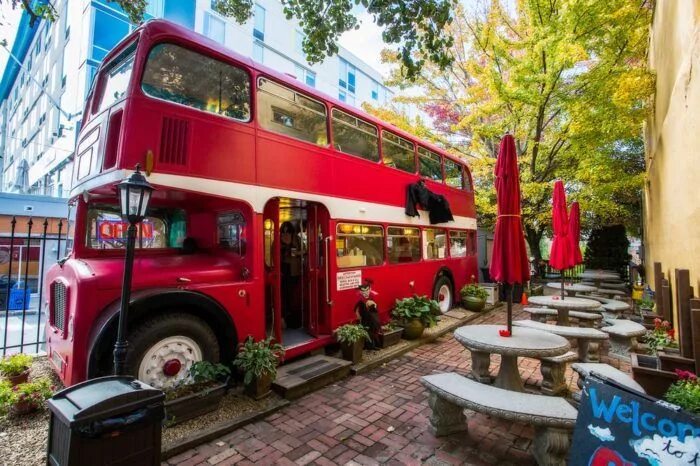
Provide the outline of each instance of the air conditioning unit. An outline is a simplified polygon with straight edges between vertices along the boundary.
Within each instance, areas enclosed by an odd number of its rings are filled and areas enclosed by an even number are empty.
[[[494,305],[499,302],[499,289],[498,284],[492,283],[482,283],[480,284],[488,293],[486,300],[487,305]]]

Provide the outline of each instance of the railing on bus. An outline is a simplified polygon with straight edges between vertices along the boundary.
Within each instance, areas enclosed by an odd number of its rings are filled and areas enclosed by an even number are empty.
[[[37,219],[29,218],[24,225],[19,224],[18,218],[13,217],[10,223],[10,233],[0,233],[0,351],[2,355],[21,352],[35,354],[44,352],[45,346],[45,336],[46,310],[41,304],[45,298],[43,282],[46,271],[66,253],[65,229],[66,225],[62,219]]]

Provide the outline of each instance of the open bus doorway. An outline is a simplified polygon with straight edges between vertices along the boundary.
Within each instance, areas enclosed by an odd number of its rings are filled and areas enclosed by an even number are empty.
[[[264,248],[266,276],[266,328],[268,336],[273,336],[287,348],[305,344],[328,332],[325,293],[326,288],[324,239],[328,234],[328,212],[322,205],[301,200],[285,198],[278,198],[268,201],[264,211]]]

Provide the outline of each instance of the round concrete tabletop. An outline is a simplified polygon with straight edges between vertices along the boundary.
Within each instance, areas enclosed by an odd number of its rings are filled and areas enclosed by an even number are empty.
[[[520,327],[512,329],[512,337],[501,337],[498,331],[504,329],[505,325],[468,325],[457,329],[454,334],[455,339],[468,349],[507,356],[519,356],[536,358],[562,355],[570,349],[570,345],[566,338],[545,331]]]
[[[601,303],[595,300],[576,297],[567,297],[564,299],[558,296],[532,296],[528,298],[528,302],[531,304],[557,309],[582,310],[592,310],[600,307]]]
[[[593,292],[597,290],[597,288],[593,286],[584,285],[576,283],[567,283],[565,282],[564,286],[564,290],[568,292]],[[547,287],[560,290],[561,288],[561,282],[550,282],[546,284]]]
[[[619,279],[620,275],[616,273],[599,271],[591,270],[587,270],[580,274],[579,278],[583,279],[602,280],[612,280]]]

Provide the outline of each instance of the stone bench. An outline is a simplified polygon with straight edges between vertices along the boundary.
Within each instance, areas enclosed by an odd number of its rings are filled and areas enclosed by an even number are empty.
[[[569,317],[577,319],[580,327],[588,327],[593,328],[602,318],[601,314],[581,311],[569,311]],[[558,313],[556,310],[544,307],[541,308],[527,307],[522,310],[530,314],[530,319],[539,322],[546,323],[548,317],[557,317]]]
[[[535,435],[532,445],[533,456],[539,465],[558,466],[565,466],[571,439],[571,434],[576,422],[577,410],[563,398],[510,391],[477,382],[455,373],[441,373],[421,377],[421,382],[429,392],[429,405],[432,411],[429,428],[434,435],[441,436],[468,431],[468,426],[464,411],[466,409],[507,420],[534,425]]]
[[[601,284],[601,288],[608,289],[614,289],[626,292],[628,289],[628,285],[624,283],[620,282],[602,282]]]
[[[543,378],[541,388],[542,392],[546,395],[555,396],[565,394],[568,390],[565,378],[566,364],[578,360],[578,352],[570,351],[560,356],[540,358],[540,370]]]
[[[624,302],[617,300],[606,298],[601,296],[591,295],[582,295],[576,294],[577,297],[585,298],[595,300],[601,303],[602,311],[606,314],[605,317],[610,318],[617,318],[619,314],[628,310],[631,309],[630,305]]]
[[[640,385],[628,374],[607,364],[601,363],[575,363],[570,367],[580,375],[577,382],[578,387],[582,390],[585,379],[592,373],[597,373],[624,386],[638,391],[642,393],[646,393],[642,386]],[[572,395],[577,404],[580,403],[581,393],[577,392]]]
[[[609,338],[607,334],[596,329],[583,327],[571,327],[555,325],[528,320],[513,321],[514,326],[530,328],[546,331],[567,338],[577,339],[578,347],[579,360],[583,362],[595,362],[599,361],[599,348],[598,341],[603,341]]]
[[[646,329],[643,325],[629,320],[621,319],[606,319],[607,326],[602,327],[600,330],[610,335],[610,354],[628,361],[630,360],[629,353],[637,348],[637,338],[646,334]]]

